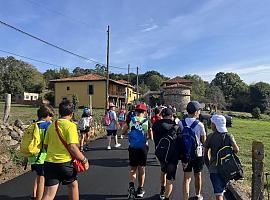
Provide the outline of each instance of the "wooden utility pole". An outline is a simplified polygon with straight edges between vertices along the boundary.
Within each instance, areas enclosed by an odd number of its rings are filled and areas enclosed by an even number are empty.
[[[137,67],[137,81],[136,90],[137,88],[136,93],[137,91],[136,99],[138,102],[139,94],[139,67]]]
[[[126,106],[128,103],[129,95],[129,91],[130,77],[130,64],[128,64],[128,78],[127,83],[126,96]]]
[[[252,195],[251,200],[263,200],[264,198],[264,160],[264,146],[262,142],[254,141],[253,140],[252,147]]]
[[[5,105],[4,111],[3,122],[6,123],[7,123],[10,115],[11,101],[11,94],[6,94]]]
[[[110,28],[108,25],[107,34],[107,61],[106,65],[107,63],[106,69],[107,73],[106,82],[106,105],[105,110],[108,109],[109,105],[109,53],[110,37]]]
[[[130,81],[130,64],[128,64],[128,81],[127,79],[129,85]]]

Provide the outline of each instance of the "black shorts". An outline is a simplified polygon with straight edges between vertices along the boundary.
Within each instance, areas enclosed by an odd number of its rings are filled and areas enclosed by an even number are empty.
[[[193,169],[194,173],[198,173],[202,171],[203,170],[204,162],[204,157],[197,157],[196,159],[189,162],[185,168],[184,169],[184,164],[183,167],[183,171],[186,172],[192,172]]]
[[[35,171],[38,176],[44,176],[44,165],[42,164],[32,164],[31,167],[31,171]]]
[[[148,146],[144,146],[146,147],[141,149],[137,149],[130,147],[128,148],[129,154],[129,165],[133,167],[142,166],[146,166],[147,156],[149,147]]]
[[[80,130],[81,135],[82,134],[86,134],[90,131],[90,127],[88,127],[84,130]]]
[[[161,170],[162,172],[167,174],[166,177],[166,179],[170,181],[174,181],[176,176],[177,166],[177,164],[169,163],[160,162]]]
[[[110,135],[116,136],[117,134],[117,130],[107,130],[107,136],[112,136]]]
[[[45,186],[52,186],[57,184],[62,183],[62,185],[67,185],[77,180],[77,173],[71,161],[70,162],[62,163],[57,163],[45,162],[44,164],[45,182]]]

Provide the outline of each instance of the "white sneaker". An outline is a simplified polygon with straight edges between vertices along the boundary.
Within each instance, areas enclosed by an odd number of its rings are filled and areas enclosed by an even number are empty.
[[[203,200],[203,196],[202,195],[198,195],[194,198],[196,198],[196,200]]]
[[[121,135],[120,138],[123,139],[123,135]]]
[[[121,146],[121,144],[119,143],[117,144],[113,147],[117,148]]]
[[[107,146],[107,150],[111,150],[111,146]]]

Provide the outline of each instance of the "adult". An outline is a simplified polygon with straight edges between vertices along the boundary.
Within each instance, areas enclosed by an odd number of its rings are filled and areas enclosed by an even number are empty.
[[[196,140],[197,144],[196,154],[196,158],[192,160],[187,161],[182,161],[183,169],[184,173],[183,186],[183,200],[188,200],[189,198],[190,185],[192,174],[192,169],[194,173],[195,183],[195,192],[196,194],[195,199],[199,200],[203,200],[203,196],[201,195],[202,181],[202,172],[204,164],[204,162],[202,146],[206,139],[206,135],[204,127],[204,125],[196,119],[199,117],[201,110],[204,106],[197,101],[192,101],[190,102],[189,102],[186,109],[188,114],[186,118],[179,122],[179,126],[181,130],[181,132],[184,128],[184,126],[192,127],[193,123],[197,125],[192,129],[195,133]]]
[[[169,198],[173,189],[173,182],[175,179],[176,173],[179,157],[179,146],[175,146],[174,154],[172,155],[170,160],[168,162],[160,161],[161,171],[161,177],[160,175],[161,181],[160,198],[161,200],[166,199],[164,200],[169,200]],[[174,138],[177,138],[179,127],[173,120],[173,113],[172,109],[168,108],[164,108],[161,112],[162,119],[154,123],[153,128],[152,126],[155,146],[156,148],[159,143],[161,139],[161,138],[165,137],[168,135]]]
[[[147,108],[146,104],[142,103],[136,106],[136,110],[137,116],[131,116],[129,138],[129,149],[128,147],[129,155],[129,163],[130,167],[129,176],[129,190],[128,199],[135,199],[135,197],[143,198],[145,192],[144,188],[145,174],[145,168],[147,159],[148,149],[149,149],[147,139],[147,133],[149,138],[153,138],[149,131],[148,120],[145,118],[146,114]],[[135,184],[137,173],[138,170],[138,188],[136,193],[135,189]]]
[[[79,200],[79,191],[77,177],[77,173],[72,163],[72,157],[73,157],[81,161],[85,168],[85,170],[89,168],[88,160],[80,151],[78,147],[79,141],[78,136],[77,127],[75,123],[71,122],[72,117],[74,113],[74,107],[73,103],[68,100],[64,100],[59,105],[59,111],[60,117],[57,122],[52,124],[48,127],[44,142],[45,147],[47,150],[47,156],[44,164],[45,184],[45,192],[43,196],[42,200],[53,200],[57,192],[59,184],[62,183],[62,185],[67,185],[69,199],[75,200]],[[64,145],[61,140],[56,130],[59,130],[60,135],[67,144],[68,150]]]
[[[233,148],[234,153],[238,153],[239,149],[239,148],[236,143],[234,137],[228,133],[228,131],[226,127],[226,119],[224,116],[220,115],[213,115],[211,118],[211,128],[213,132],[207,137],[205,144],[205,155],[204,153],[206,166],[208,167],[210,175],[210,180],[211,180],[214,191],[215,197],[216,195],[216,200],[223,200],[224,198],[224,194],[226,187],[227,183],[223,181],[219,174],[218,173],[216,164],[217,160],[217,153],[221,147],[222,147],[224,142]],[[210,152],[210,158],[209,155],[209,150]]]
[[[111,144],[112,136],[114,137],[115,145],[116,148],[120,147],[121,145],[122,144],[118,143],[117,133],[118,125],[119,127],[117,117],[115,110],[115,106],[116,107],[114,103],[110,103],[109,106],[109,111],[108,111],[110,119],[110,123],[107,127],[106,129],[107,131],[107,136],[108,144],[107,149],[110,150],[111,148]]]

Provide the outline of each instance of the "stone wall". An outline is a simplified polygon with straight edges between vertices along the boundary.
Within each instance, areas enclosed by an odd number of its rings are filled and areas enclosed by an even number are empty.
[[[166,88],[163,93],[163,95],[164,103],[167,105],[171,105],[176,107],[177,111],[185,112],[186,108],[187,105],[189,101],[190,103],[190,91],[189,89],[185,89],[181,88],[177,87],[179,88]]]

